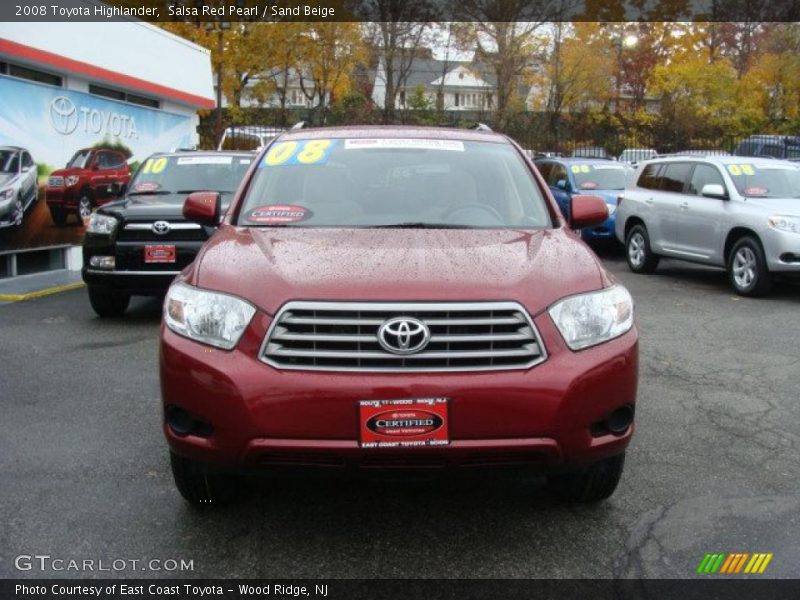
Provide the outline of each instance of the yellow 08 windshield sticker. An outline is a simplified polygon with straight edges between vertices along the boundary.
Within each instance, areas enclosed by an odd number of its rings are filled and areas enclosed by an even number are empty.
[[[335,146],[334,141],[329,139],[317,139],[297,142],[291,141],[280,142],[270,147],[259,168],[295,165],[321,165],[327,163],[331,151]]]
[[[572,173],[576,174],[581,173],[589,173],[590,169],[589,165],[572,165],[571,168]]]
[[[734,176],[739,176],[743,175],[751,176],[755,174],[754,166],[750,164],[739,164],[741,165],[732,164],[727,166],[727,168],[730,174]]]

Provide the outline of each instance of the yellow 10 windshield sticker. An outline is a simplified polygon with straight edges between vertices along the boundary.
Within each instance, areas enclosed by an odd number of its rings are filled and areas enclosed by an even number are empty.
[[[581,173],[589,173],[590,169],[589,165],[572,165],[571,168],[572,173],[576,174]]]
[[[755,175],[755,172],[753,166],[749,164],[742,164],[738,165],[732,164],[727,167],[730,174],[734,176],[739,176],[743,174],[749,176]]]
[[[260,168],[293,165],[319,165],[327,163],[331,151],[335,146],[334,140],[325,139],[317,139],[297,142],[293,141],[280,142],[272,146],[263,159]]]
[[[167,162],[167,157],[161,157],[157,159],[150,158],[146,161],[141,171],[145,174],[156,174],[160,173],[165,169]]]

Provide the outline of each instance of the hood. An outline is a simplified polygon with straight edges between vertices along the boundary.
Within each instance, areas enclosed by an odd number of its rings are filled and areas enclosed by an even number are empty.
[[[800,216],[800,198],[772,198],[746,197],[743,201],[748,206],[752,208],[756,207],[773,212],[777,214],[792,216]]]
[[[87,170],[87,169],[72,167],[74,168],[64,168],[55,170],[50,173],[49,176],[60,176],[65,177],[72,175],[79,175]]]
[[[156,219],[167,219],[171,221],[184,221],[182,211],[184,202],[187,194],[157,195],[128,195],[118,200],[107,204],[100,208],[98,212],[112,214],[125,221],[144,221]],[[223,213],[227,208],[228,203],[223,202]]]
[[[190,283],[206,288],[230,293],[245,298],[269,314],[273,314],[288,300],[419,301],[519,301],[534,315],[564,296],[602,288],[609,281],[591,251],[570,233],[561,229],[534,231],[504,230],[472,230],[243,228],[224,224],[207,244],[187,277]]]
[[[618,196],[623,194],[624,190],[581,190],[578,192],[580,194],[591,195],[599,197],[604,200],[607,204],[611,204],[616,205]]]
[[[12,183],[14,179],[16,179],[18,175],[17,173],[0,172],[0,189]]]

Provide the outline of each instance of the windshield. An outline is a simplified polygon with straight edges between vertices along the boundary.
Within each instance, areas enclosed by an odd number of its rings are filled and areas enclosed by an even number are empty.
[[[148,158],[140,167],[130,185],[130,195],[165,194],[178,193],[182,196],[174,201],[183,202],[185,194],[196,191],[215,191],[232,194],[237,188],[253,159],[247,156],[219,155],[189,155],[187,156],[165,156]]]
[[[727,169],[737,189],[742,196],[751,197],[778,198],[800,198],[800,167],[789,164],[755,164],[727,164]]]
[[[19,155],[16,151],[6,150],[0,150],[0,172],[17,173],[19,170]]]
[[[521,157],[511,145],[436,139],[320,139],[279,142],[271,147],[264,157],[239,213],[238,224],[251,226],[346,227],[538,228],[552,225],[545,201]]]
[[[627,170],[624,166],[616,164],[602,164],[600,165],[571,165],[571,170],[575,179],[576,187],[581,190],[620,190],[625,188]]]
[[[91,156],[91,150],[84,150],[76,153],[72,158],[67,165],[67,168],[75,168],[82,169],[87,168],[89,160]]]

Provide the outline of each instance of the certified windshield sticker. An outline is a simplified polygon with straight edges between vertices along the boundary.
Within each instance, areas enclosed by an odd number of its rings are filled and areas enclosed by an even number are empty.
[[[438,150],[464,152],[464,144],[460,141],[450,140],[428,139],[389,138],[346,139],[344,145],[345,150],[388,149]]]
[[[316,139],[314,140],[280,142],[271,146],[260,165],[260,168],[271,167],[301,165],[323,165],[327,163],[331,152],[336,145],[335,140],[325,139]]]
[[[748,196],[765,196],[770,192],[767,188],[756,186],[752,186],[744,189],[743,191],[743,195]]]
[[[146,182],[140,182],[134,185],[134,190],[138,192],[148,192],[157,191],[162,186],[156,182],[144,181]]]
[[[595,182],[591,181],[587,181],[583,183],[580,186],[581,189],[596,189],[599,185]]]
[[[176,160],[178,165],[228,165],[232,164],[232,157],[228,156],[193,156],[189,157],[180,157]]]
[[[251,159],[240,159],[238,164],[247,165],[251,164]]]
[[[255,208],[249,214],[247,218],[251,223],[266,224],[282,224],[303,221],[311,217],[313,213],[304,207],[295,205],[268,205]]]
[[[571,170],[573,174],[585,173],[589,173],[590,169],[589,165],[573,165],[571,166]]]

